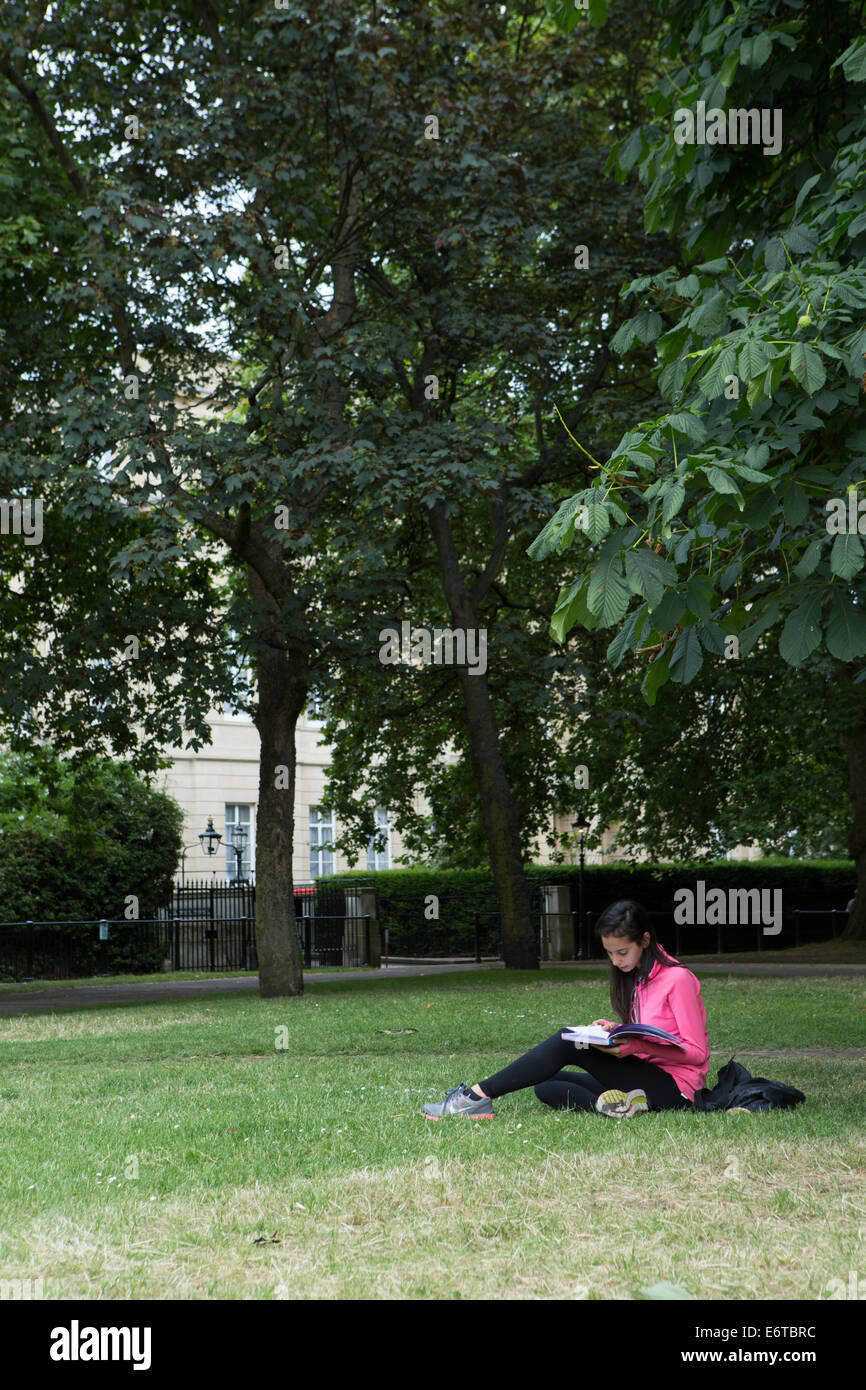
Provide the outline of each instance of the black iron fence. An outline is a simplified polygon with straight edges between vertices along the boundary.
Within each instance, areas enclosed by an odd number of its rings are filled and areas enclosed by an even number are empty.
[[[648,912],[659,940],[675,955],[699,955],[770,950],[823,942],[836,939],[841,935],[848,918],[847,908],[827,909],[794,909],[782,915],[781,932],[765,935],[763,923],[736,923],[692,924],[677,922],[673,912]],[[599,913],[586,912],[584,930],[580,932],[578,914],[574,911],[573,916],[577,957],[585,959],[607,959],[593,929]]]
[[[153,917],[137,919],[75,919],[0,923],[0,980],[64,979],[102,975],[172,971],[224,971],[238,973],[258,970],[255,930],[255,889],[253,884],[189,878],[174,886],[171,899]],[[304,888],[297,890],[294,901],[299,946],[306,969],[368,965],[373,958],[373,915],[361,912],[361,897],[356,891]]]
[[[205,969],[212,971],[237,971],[256,970],[258,966],[255,943],[255,887],[243,881],[219,882],[213,879],[188,879],[174,886],[171,901],[163,907],[159,915],[165,930],[166,957],[173,971]]]
[[[0,922],[0,980],[65,979],[103,974],[139,973],[161,970],[165,957],[164,921],[157,919],[63,919],[54,921]]]
[[[58,979],[126,973],[197,970],[241,972],[258,970],[255,935],[255,889],[251,884],[188,880],[175,886],[171,900],[155,917],[143,919],[94,919],[0,923],[0,980]],[[479,961],[503,955],[500,913],[489,897],[456,894],[437,897],[434,914],[429,898],[394,897],[380,907],[378,924],[384,958],[388,959],[390,924],[399,924],[390,954],[415,956],[460,955]],[[295,911],[299,945],[305,969],[367,966],[375,957],[372,915],[360,909],[369,905],[358,888],[327,885],[296,890]],[[762,925],[676,923],[673,913],[649,912],[660,941],[677,956],[775,949],[837,938],[847,923],[846,908],[795,909],[783,916],[781,933],[765,936]],[[606,959],[592,929],[599,914],[585,911],[582,928],[577,910],[554,912],[545,886],[533,890],[533,915],[537,928],[540,959]]]

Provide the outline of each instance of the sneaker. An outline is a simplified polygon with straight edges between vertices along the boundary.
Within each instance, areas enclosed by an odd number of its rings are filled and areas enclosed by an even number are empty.
[[[634,1089],[627,1093],[615,1089],[602,1092],[597,1099],[595,1107],[598,1113],[617,1118],[630,1118],[636,1114],[648,1111],[649,1108],[645,1092],[641,1089]]]
[[[494,1111],[490,1099],[478,1096],[464,1082],[460,1085],[447,1091],[443,1101],[427,1103],[422,1107],[421,1115],[432,1120],[441,1120],[447,1115],[458,1115],[470,1119],[494,1118]]]

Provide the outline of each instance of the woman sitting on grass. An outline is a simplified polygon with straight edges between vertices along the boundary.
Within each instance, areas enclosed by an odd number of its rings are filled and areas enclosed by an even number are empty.
[[[706,1013],[698,979],[664,951],[656,938],[645,909],[630,900],[609,905],[594,928],[610,960],[610,1002],[621,1021],[650,1023],[682,1039],[684,1047],[632,1037],[614,1046],[581,1047],[578,1060],[574,1058],[576,1043],[564,1040],[559,1031],[502,1070],[470,1088],[463,1083],[447,1092],[444,1101],[425,1104],[420,1114],[438,1121],[450,1114],[471,1118],[493,1118],[492,1099],[533,1085],[538,1099],[555,1108],[595,1111],[623,1119],[643,1111],[689,1108],[706,1081],[709,1057]],[[594,1022],[609,1031],[616,1025],[606,1019]],[[560,1069],[569,1064],[581,1068],[581,1072]]]

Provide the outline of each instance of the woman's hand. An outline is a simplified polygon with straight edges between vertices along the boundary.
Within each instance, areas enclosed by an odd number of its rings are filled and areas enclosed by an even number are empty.
[[[594,1044],[589,1044],[594,1048],[606,1054],[611,1054],[618,1057],[622,1055],[623,1049],[623,1045],[605,1046]]]
[[[610,1031],[615,1025],[608,1020],[604,1019],[600,1019],[596,1020],[593,1020],[591,1026],[600,1026]]]

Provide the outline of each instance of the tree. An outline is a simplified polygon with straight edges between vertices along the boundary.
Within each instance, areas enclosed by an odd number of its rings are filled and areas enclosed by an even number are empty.
[[[573,476],[553,402],[561,403],[567,428],[586,418],[603,439],[638,395],[648,405],[644,384],[612,371],[605,324],[619,272],[641,259],[657,263],[662,247],[633,236],[634,210],[601,175],[607,131],[627,106],[636,75],[621,65],[601,95],[592,79],[578,84],[576,64],[599,64],[598,44],[572,62],[550,39],[521,45],[526,15],[517,28],[497,18],[504,44],[517,33],[515,62],[510,68],[461,42],[472,62],[464,75],[455,61],[442,123],[442,145],[406,171],[414,203],[397,224],[376,319],[377,337],[366,356],[378,362],[382,335],[390,362],[365,416],[377,446],[381,500],[400,520],[377,522],[388,537],[385,583],[362,605],[346,605],[346,624],[357,638],[331,673],[340,693],[326,734],[337,746],[328,799],[349,827],[342,848],[360,849],[373,831],[368,798],[396,807],[399,828],[418,852],[431,849],[431,835],[412,805],[417,788],[431,801],[439,842],[455,810],[460,816],[455,854],[477,858],[482,842],[487,846],[506,931],[506,964],[536,964],[535,934],[521,860],[529,841],[549,813],[550,797],[573,796],[573,779],[545,718],[560,722],[574,689],[561,681],[547,692],[539,684],[562,666],[539,629],[545,606],[524,588],[530,576],[521,556],[540,510]],[[403,670],[379,664],[380,631],[413,627],[486,634],[488,669]],[[633,25],[607,36],[610,49],[645,53],[652,32]],[[526,691],[531,691],[534,746],[514,737]],[[440,255],[430,256],[430,230],[436,228],[444,180],[453,199],[446,228],[432,241]],[[591,275],[574,274],[586,248],[573,246],[577,234],[594,246]],[[404,366],[406,323],[420,339],[411,375]],[[438,755],[454,733],[458,767],[446,768]],[[411,82],[428,110],[440,100],[424,91],[423,76]],[[461,187],[452,175],[456,155],[470,173]],[[494,90],[502,113],[493,124],[486,114]],[[395,416],[413,427],[395,437]],[[511,950],[508,925],[518,928]]]
[[[170,896],[173,876],[182,845],[182,810],[170,796],[147,785],[128,764],[115,764],[97,758],[71,763],[46,746],[7,756],[0,773],[0,837],[4,915],[13,920],[97,917],[138,919],[150,917]],[[52,866],[60,857],[63,871],[52,878]]]
[[[51,204],[71,198],[70,251],[50,256],[48,323],[37,341],[16,327],[7,392],[11,422],[3,461],[10,487],[42,487],[64,534],[89,535],[111,537],[121,515],[132,516],[131,533],[106,549],[114,608],[129,594],[142,648],[151,629],[147,603],[165,589],[171,609],[161,707],[199,734],[206,694],[228,680],[230,649],[205,677],[201,650],[171,664],[176,638],[202,616],[234,630],[252,675],[252,710],[262,743],[257,852],[257,934],[263,993],[297,994],[303,988],[290,893],[296,725],[310,686],[344,650],[322,561],[331,547],[342,557],[341,600],[351,603],[377,585],[375,555],[367,571],[354,565],[353,512],[366,527],[371,500],[420,511],[433,542],[451,621],[471,628],[502,567],[509,533],[506,502],[526,528],[537,482],[562,466],[562,433],[538,428],[528,451],[552,378],[575,368],[585,398],[604,374],[609,280],[633,263],[627,206],[601,178],[592,138],[574,148],[576,63],[557,46],[540,6],[517,16],[490,5],[479,15],[402,0],[381,16],[347,0],[261,12],[255,4],[127,6],[114,0],[40,17],[23,2],[7,6],[0,29],[0,70],[40,146],[37,176]],[[509,964],[531,963],[534,953],[514,796],[507,781],[487,686],[460,671],[465,717],[502,907]],[[575,280],[573,221],[586,218],[588,187],[598,194],[599,281],[589,279],[574,317],[587,337],[582,353],[562,333]],[[36,660],[34,639],[21,659],[39,667],[41,710],[63,730],[70,676]],[[629,109],[624,89],[606,97],[589,63],[586,122],[602,135]],[[456,535],[453,509],[485,495],[492,545]],[[129,691],[118,691],[116,721],[81,717],[72,738],[114,739]],[[91,670],[116,658],[116,630],[89,645]],[[525,418],[514,429],[503,416],[511,372]],[[60,617],[77,634],[76,599],[69,592]],[[516,287],[523,275],[534,312],[523,316]],[[427,138],[433,119],[446,126],[450,147]],[[218,554],[234,569],[229,586],[213,571]],[[586,413],[584,398],[564,414],[571,427]],[[109,588],[98,565],[86,593]],[[431,376],[440,382],[439,406],[427,406]],[[20,723],[30,691],[6,710]],[[615,419],[609,385],[595,399]],[[155,749],[160,737],[153,719],[143,737]],[[556,299],[554,341],[545,322]],[[189,580],[205,580],[203,605]]]
[[[561,637],[575,624],[617,629],[607,653],[614,664],[628,651],[650,653],[642,689],[649,704],[667,681],[688,685],[708,659],[737,659],[776,634],[780,656],[795,668],[816,654],[833,664],[833,682],[850,688],[857,708],[845,732],[852,814],[848,848],[857,864],[858,893],[848,932],[866,936],[866,702],[856,699],[866,647],[863,554],[856,495],[866,451],[861,385],[866,334],[866,176],[864,172],[866,49],[850,7],[815,8],[754,0],[726,16],[713,4],[668,5],[670,70],[653,93],[654,124],[634,129],[611,156],[622,179],[636,166],[646,188],[645,227],[682,234],[693,267],[633,279],[624,292],[636,309],[611,344],[625,354],[635,342],[656,346],[659,386],[671,404],[667,412],[629,428],[588,487],[562,506],[530,550],[536,559],[571,545],[576,529],[595,546],[592,562],[561,592],[552,630]],[[784,114],[784,156],[772,154]],[[736,144],[747,125],[758,141]]]

